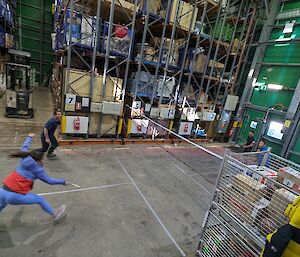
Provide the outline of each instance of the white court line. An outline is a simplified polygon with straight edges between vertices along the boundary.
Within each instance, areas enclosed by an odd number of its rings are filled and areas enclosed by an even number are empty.
[[[50,195],[61,194],[75,192],[86,191],[98,189],[102,189],[115,187],[125,185],[131,185],[134,183],[130,182],[126,182],[126,183],[113,184],[100,186],[84,188],[71,190],[59,191],[55,192],[41,193],[37,195],[43,196]]]
[[[171,160],[167,157],[164,157],[170,162],[179,170],[185,175],[188,177],[195,183],[199,186],[210,195],[212,195],[212,193],[210,192],[204,187],[196,180],[190,175],[188,174],[181,168]]]
[[[114,156],[116,160],[120,165],[123,170],[132,182],[132,183],[138,192],[145,202],[152,213],[167,235],[176,247],[182,256],[186,256],[186,255],[182,249],[178,244],[174,238],[170,233],[164,224],[161,220],[158,215],[147,200],[139,188],[136,184],[132,177],[130,176],[125,168],[121,162],[114,153]]]

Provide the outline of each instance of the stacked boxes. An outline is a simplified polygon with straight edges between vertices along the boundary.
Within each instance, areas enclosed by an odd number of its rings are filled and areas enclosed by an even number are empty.
[[[140,4],[140,8],[139,8],[142,12],[142,13],[146,14],[148,9],[149,9],[149,13],[152,14],[156,15],[158,11],[160,8],[160,4],[161,0],[141,0]]]
[[[69,41],[76,42],[80,40],[81,38],[81,25],[82,19],[81,15],[77,12],[73,12],[73,14],[72,15],[69,8],[66,13],[67,21],[66,23],[61,25],[62,26],[57,26],[56,31],[56,44],[55,49],[60,49],[64,47],[69,44]],[[72,18],[71,32],[70,29],[70,24]],[[57,7],[56,11],[57,12],[61,9]],[[70,32],[71,34],[71,39],[70,36]]]
[[[67,19],[67,23],[64,28],[66,40],[68,43],[70,40],[73,42],[75,42],[81,39],[81,25],[82,19],[81,15],[77,12],[73,12],[72,15],[69,9],[68,9],[66,13]],[[69,29],[70,31],[70,23],[71,25],[71,39],[70,38]],[[72,23],[71,23],[71,19],[72,19]]]
[[[254,224],[259,213],[262,209],[266,207],[264,205],[266,201],[263,197],[267,187],[247,175],[240,174],[233,177],[232,185],[228,185],[223,192],[223,199],[224,203],[227,207],[230,212],[238,217],[245,222],[249,224]]]
[[[249,165],[250,168],[255,170],[255,172],[248,173],[250,172],[248,171],[247,175],[254,178],[254,179],[263,184],[270,184],[268,183],[272,180],[267,179],[269,178],[275,180],[277,179],[277,175],[278,173],[269,168],[265,167],[266,166]]]
[[[5,36],[5,47],[8,48],[13,48],[14,46],[14,35],[13,35],[6,33]]]
[[[186,59],[185,57],[184,67],[186,70],[195,72],[202,73],[204,72],[205,66],[207,60],[207,56],[203,54],[199,53],[196,52],[195,49],[191,48],[193,49],[189,49],[189,51],[187,54]],[[183,47],[180,51],[179,66],[181,67],[183,63],[184,55],[184,49]],[[192,63],[194,56],[195,55],[196,55],[194,63]]]
[[[287,220],[285,216],[284,217],[284,212],[288,205],[292,203],[297,199],[297,195],[294,194],[283,188],[282,188],[275,190],[275,191],[272,196],[270,203],[268,207],[268,212],[270,217],[275,217],[275,221],[277,226],[281,226],[288,222],[287,221]]]
[[[81,27],[81,44],[88,46],[94,46],[94,39],[93,28],[95,28],[96,24],[96,19],[93,17],[89,17],[85,18],[82,18]]]
[[[159,10],[158,13],[161,17],[165,17],[169,20],[170,24],[172,24],[177,20],[178,24],[178,26],[182,29],[186,31],[190,31],[189,30],[190,25],[192,22],[191,31],[194,31],[197,15],[198,11],[198,7],[195,11],[194,19],[192,21],[192,14],[194,7],[193,5],[185,2],[186,1],[181,0],[177,1],[173,0],[171,4],[170,12],[166,14],[165,11],[167,8],[168,1],[166,0],[161,0],[161,3],[164,9]],[[176,20],[176,11],[177,5],[179,5],[177,18]]]
[[[296,191],[300,193],[300,172],[290,167],[283,167],[285,168],[280,168],[278,174],[278,179],[277,177],[278,182],[279,182]]]
[[[168,61],[170,65],[176,66],[178,65],[179,57],[179,49],[184,40],[180,39],[174,39],[172,43],[171,50],[171,52],[169,53],[169,49],[171,42],[172,41],[168,38],[163,38],[163,49],[162,58],[160,61],[161,63],[166,64],[167,62]],[[150,43],[152,44],[154,48],[158,49],[160,46],[161,38],[157,37],[156,37],[153,39],[152,37]],[[156,54],[153,61],[157,62],[158,60],[159,51],[156,51]],[[167,59],[168,55],[168,52],[169,54],[169,59]]]

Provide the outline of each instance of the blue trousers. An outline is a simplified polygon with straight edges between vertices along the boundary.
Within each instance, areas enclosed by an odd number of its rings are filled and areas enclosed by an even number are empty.
[[[42,197],[38,195],[29,193],[24,195],[13,192],[7,191],[2,188],[0,188],[0,213],[8,204],[13,205],[26,205],[39,204],[42,209],[49,214],[52,215],[54,214],[54,211],[50,204]]]

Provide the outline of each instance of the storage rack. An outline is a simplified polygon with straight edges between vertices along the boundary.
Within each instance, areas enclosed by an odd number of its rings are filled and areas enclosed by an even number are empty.
[[[82,38],[73,43],[71,29],[68,30],[70,40],[62,47],[56,49],[54,70],[53,89],[57,107],[63,106],[64,100],[64,86],[66,93],[71,92],[74,81],[70,81],[70,70],[75,67],[87,70],[84,74],[90,76],[90,100],[94,91],[96,73],[102,74],[102,98],[104,94],[108,78],[115,82],[115,78],[120,78],[123,84],[117,83],[119,102],[123,103],[124,111],[119,115],[114,115],[115,122],[111,125],[118,128],[117,137],[124,120],[127,125],[132,119],[125,105],[130,105],[136,100],[159,107],[164,104],[170,107],[179,107],[179,114],[183,107],[181,103],[186,103],[190,107],[198,108],[205,105],[199,103],[200,96],[204,94],[204,99],[211,98],[211,112],[215,109],[217,105],[224,106],[227,94],[236,94],[236,87],[240,83],[238,74],[245,70],[251,44],[253,40],[259,19],[258,10],[265,8],[263,1],[206,0],[184,1],[154,1],[96,0],[81,1],[69,0],[64,2],[55,23],[55,29],[66,24],[71,28],[73,20],[67,24],[67,14],[79,13],[85,20],[88,15],[94,16],[95,22],[90,34],[85,36],[92,38],[93,44],[88,48],[80,44]],[[121,24],[131,30],[127,55],[121,55],[111,50],[111,39],[114,34],[114,24]],[[106,132],[101,128],[104,115],[100,113],[97,122],[97,138],[105,136]],[[99,41],[103,41],[102,23],[106,20],[107,32],[106,48],[99,49]],[[167,85],[173,79],[175,84],[171,97],[164,97],[163,93]],[[207,57],[202,66],[194,69],[200,51],[204,51]],[[192,102],[184,101],[182,93],[185,89],[190,90],[193,96]],[[155,42],[156,49],[149,54],[144,54],[149,40]],[[178,46],[181,50],[180,59],[181,65],[174,63],[178,58],[178,53],[174,49],[174,40],[178,40]],[[231,36],[228,41],[224,40],[225,26],[231,22],[230,32]],[[141,72],[145,72],[150,79],[147,83],[141,83]],[[153,13],[153,3],[159,9],[159,13]],[[186,12],[182,11],[188,3],[191,8]],[[190,23],[182,26],[184,19],[189,19]],[[136,42],[141,44],[138,52],[135,47]],[[206,33],[204,27],[205,23],[210,32]],[[195,20],[199,26],[195,33]],[[158,95],[159,78],[161,87]],[[139,52],[139,59],[133,56]],[[130,80],[135,72],[134,82]],[[171,120],[168,128],[173,128]]]
[[[281,226],[288,223],[288,219],[285,217],[284,212],[287,206],[299,197],[299,186],[292,182],[292,176],[299,176],[300,166],[283,158],[268,152],[235,154],[237,153],[228,153],[224,156],[216,186],[216,188],[211,207],[203,224],[203,229],[197,252],[198,256],[227,256],[234,257],[245,256],[250,257],[259,256],[264,246],[266,236]]]

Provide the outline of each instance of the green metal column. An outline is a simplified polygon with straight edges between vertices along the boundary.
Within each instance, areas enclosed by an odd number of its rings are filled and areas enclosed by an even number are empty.
[[[43,86],[49,76],[52,72],[53,55],[51,34],[53,31],[53,24],[52,5],[53,1],[39,0],[17,0],[17,8],[16,12],[18,24],[17,39],[16,38],[17,45],[17,49],[30,52],[32,56],[31,66],[36,69],[36,81],[39,86]]]
[[[255,67],[254,74],[249,76],[245,89],[242,101],[250,102],[244,110],[243,118],[244,122],[243,127],[239,134],[239,138],[240,142],[245,140],[250,129],[251,121],[257,121],[259,125],[255,130],[257,140],[263,138],[267,140],[267,145],[272,147],[272,152],[279,154],[284,154],[289,147],[283,145],[291,142],[290,134],[294,135],[292,154],[296,155],[300,155],[297,149],[300,148],[297,144],[299,141],[299,135],[295,135],[293,131],[288,130],[283,127],[283,135],[282,139],[277,139],[267,134],[271,121],[283,124],[288,117],[287,113],[294,101],[291,100],[295,98],[295,92],[300,76],[300,45],[297,41],[300,37],[300,17],[293,17],[294,12],[287,13],[296,9],[300,9],[300,0],[292,0],[281,4],[275,15],[275,20],[269,37],[265,40],[260,40],[257,44],[258,49],[257,54],[261,48],[265,48],[265,52],[260,54],[261,58],[256,58],[253,68]],[[291,33],[284,32],[286,22],[296,21],[294,27]],[[283,89],[275,90],[273,85],[282,87]],[[261,127],[260,121],[262,114],[264,118]],[[258,116],[257,109],[261,110]],[[287,41],[282,41],[283,37]],[[299,121],[291,121],[295,123]]]

